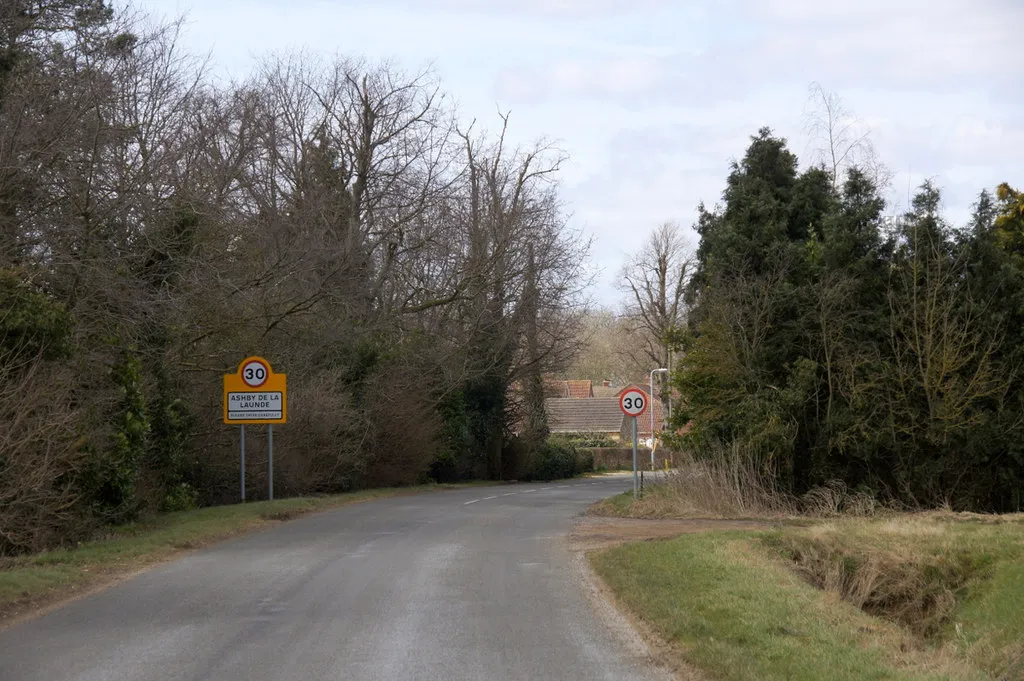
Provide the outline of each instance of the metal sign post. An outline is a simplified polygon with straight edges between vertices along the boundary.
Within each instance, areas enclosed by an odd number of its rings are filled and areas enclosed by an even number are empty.
[[[240,426],[240,478],[241,488],[241,500],[244,504],[246,497],[246,475],[245,452],[245,427],[244,424]]]
[[[633,475],[634,479],[633,492],[633,498],[637,500],[638,496],[639,485],[638,478],[638,428],[637,423],[638,417],[634,416],[632,420],[633,438]]]
[[[633,442],[633,472],[634,478],[633,493],[634,499],[639,497],[638,454],[638,429],[637,420],[647,409],[647,396],[641,391],[634,388],[623,393],[620,397],[620,409],[627,416],[632,417]]]
[[[269,500],[274,500],[273,468],[273,425],[269,423],[268,428],[268,494]]]

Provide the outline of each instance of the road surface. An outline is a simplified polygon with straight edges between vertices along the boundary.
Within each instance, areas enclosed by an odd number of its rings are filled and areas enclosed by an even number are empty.
[[[622,477],[471,488],[374,501],[304,518],[198,552],[0,633],[0,680],[5,681],[537,681],[649,681],[658,677],[595,612],[586,595],[564,539],[573,519],[592,501],[631,488],[631,478]]]

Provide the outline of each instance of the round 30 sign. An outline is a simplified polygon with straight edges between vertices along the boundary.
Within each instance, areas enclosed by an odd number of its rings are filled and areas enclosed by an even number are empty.
[[[620,396],[620,408],[625,415],[630,416],[637,417],[645,413],[647,406],[646,395],[642,392],[638,390],[629,390]]]
[[[257,388],[263,385],[267,380],[270,374],[269,366],[264,360],[257,358],[251,358],[243,364],[240,374],[245,384],[252,388]]]

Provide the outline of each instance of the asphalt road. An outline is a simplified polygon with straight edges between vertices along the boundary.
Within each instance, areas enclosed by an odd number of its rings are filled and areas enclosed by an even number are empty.
[[[632,479],[622,478],[471,488],[369,502],[301,519],[196,553],[0,633],[0,681],[346,681],[649,680],[657,677],[589,603],[565,539],[573,518],[592,501],[629,488]]]

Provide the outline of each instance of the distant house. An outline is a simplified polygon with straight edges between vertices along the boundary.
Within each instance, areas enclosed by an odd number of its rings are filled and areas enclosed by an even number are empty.
[[[621,438],[626,423],[624,414],[620,410],[618,397],[592,398],[582,398],[560,397],[545,400],[549,428],[552,433],[585,433],[606,436],[617,440]]]
[[[652,435],[652,411],[655,432],[660,432],[666,425],[664,406],[659,399],[651,403],[648,387],[637,384],[614,388],[607,379],[597,386],[590,380],[556,380],[548,377],[544,382],[545,406],[549,428],[552,433],[583,433],[604,435],[616,440],[632,440],[632,423],[620,410],[620,396],[629,389],[640,390],[648,400],[648,409],[637,421],[639,439],[650,442]]]

